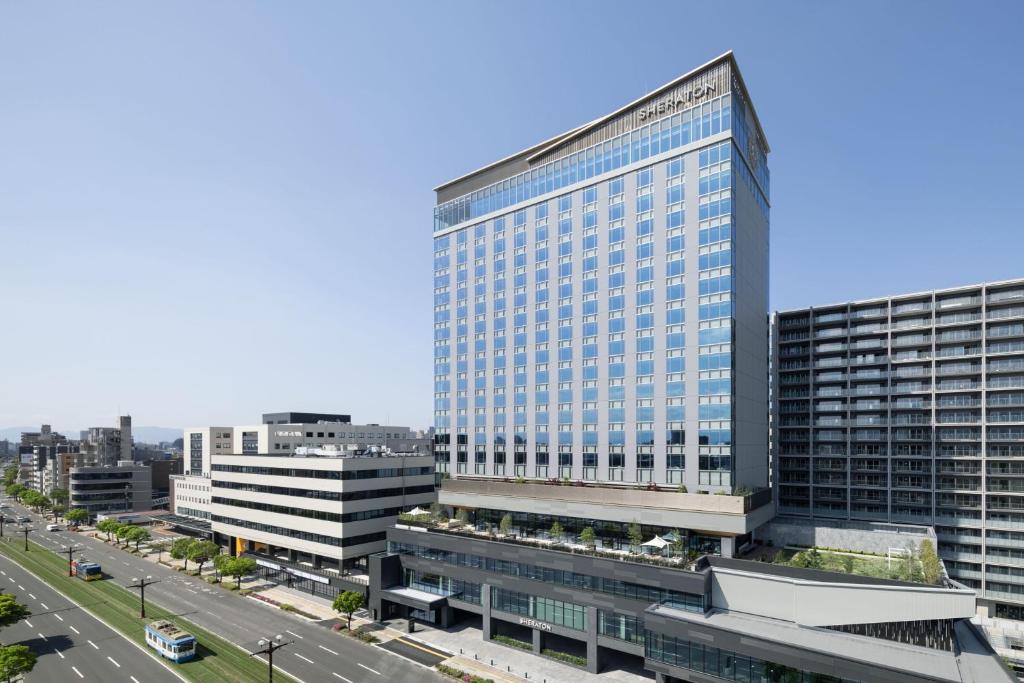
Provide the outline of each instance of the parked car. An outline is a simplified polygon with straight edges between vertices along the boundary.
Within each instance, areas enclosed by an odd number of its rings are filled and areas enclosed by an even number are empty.
[[[23,515],[16,517],[16,522],[21,523],[27,523],[30,521],[29,517]]]

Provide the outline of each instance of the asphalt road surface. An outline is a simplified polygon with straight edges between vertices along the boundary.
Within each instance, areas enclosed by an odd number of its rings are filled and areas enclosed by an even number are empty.
[[[64,530],[49,533],[44,529],[48,519],[35,514],[13,501],[8,501],[16,515],[25,514],[31,518],[31,525],[39,530],[30,534],[30,539],[56,551],[63,545],[77,544],[83,548],[79,554],[91,561],[100,563],[108,580],[127,586],[135,578],[149,576],[160,582],[146,588],[146,599],[163,607],[251,652],[259,639],[281,635],[289,644],[275,654],[274,663],[276,668],[304,683],[386,683],[410,681],[432,683],[446,680],[423,664],[333,632],[320,625],[208,584],[200,578],[187,576],[168,567],[139,558],[96,539]],[[141,683],[162,680],[157,678],[146,679],[135,675]],[[62,683],[74,683],[77,677],[62,679]]]
[[[2,643],[28,645],[39,658],[28,678],[31,682],[73,683],[77,681],[92,681],[100,683],[118,681],[141,683],[181,683],[182,679],[134,643],[87,613],[12,560],[0,555],[0,584],[6,593],[14,595],[31,610],[33,616],[3,629]]]

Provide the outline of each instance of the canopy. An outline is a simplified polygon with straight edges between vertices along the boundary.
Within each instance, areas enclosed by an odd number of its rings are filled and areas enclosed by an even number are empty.
[[[430,511],[417,506],[410,510],[407,514],[415,516],[422,515],[430,514]]]
[[[657,535],[648,541],[642,544],[642,546],[647,547],[664,548],[669,545],[669,542]]]

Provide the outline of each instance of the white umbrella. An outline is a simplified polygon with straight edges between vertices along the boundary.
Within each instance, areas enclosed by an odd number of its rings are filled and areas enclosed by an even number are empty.
[[[414,516],[424,515],[426,514],[430,514],[430,510],[423,509],[417,506],[410,510],[407,514]]]
[[[655,548],[662,549],[669,545],[669,542],[657,535],[648,541],[642,544],[643,547],[651,547]]]

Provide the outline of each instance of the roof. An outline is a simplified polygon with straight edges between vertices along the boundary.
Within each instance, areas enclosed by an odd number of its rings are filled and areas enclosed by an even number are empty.
[[[190,633],[180,628],[171,622],[166,620],[159,620],[148,624],[149,628],[159,633],[169,639],[175,641],[194,637]]]
[[[958,623],[955,630],[962,652],[960,656],[952,652],[928,648],[822,628],[806,627],[789,622],[732,611],[713,610],[705,614],[699,614],[661,605],[655,605],[648,609],[647,613],[739,634],[745,637],[770,641],[834,657],[838,655],[846,659],[898,671],[910,671],[942,681],[966,683],[994,683],[1002,680],[1011,681],[996,659],[984,652],[984,643],[978,641],[976,632],[966,630]]]
[[[733,72],[744,94],[748,92],[732,51],[730,50],[634,100],[628,104],[612,112],[511,155],[441,184],[433,188],[436,192],[495,168],[515,159],[522,157],[531,162],[557,146],[587,134],[607,122],[648,100],[658,96],[715,65],[727,61],[731,64]],[[746,105],[750,110],[761,139],[768,152],[768,143],[752,101],[748,95]]]

